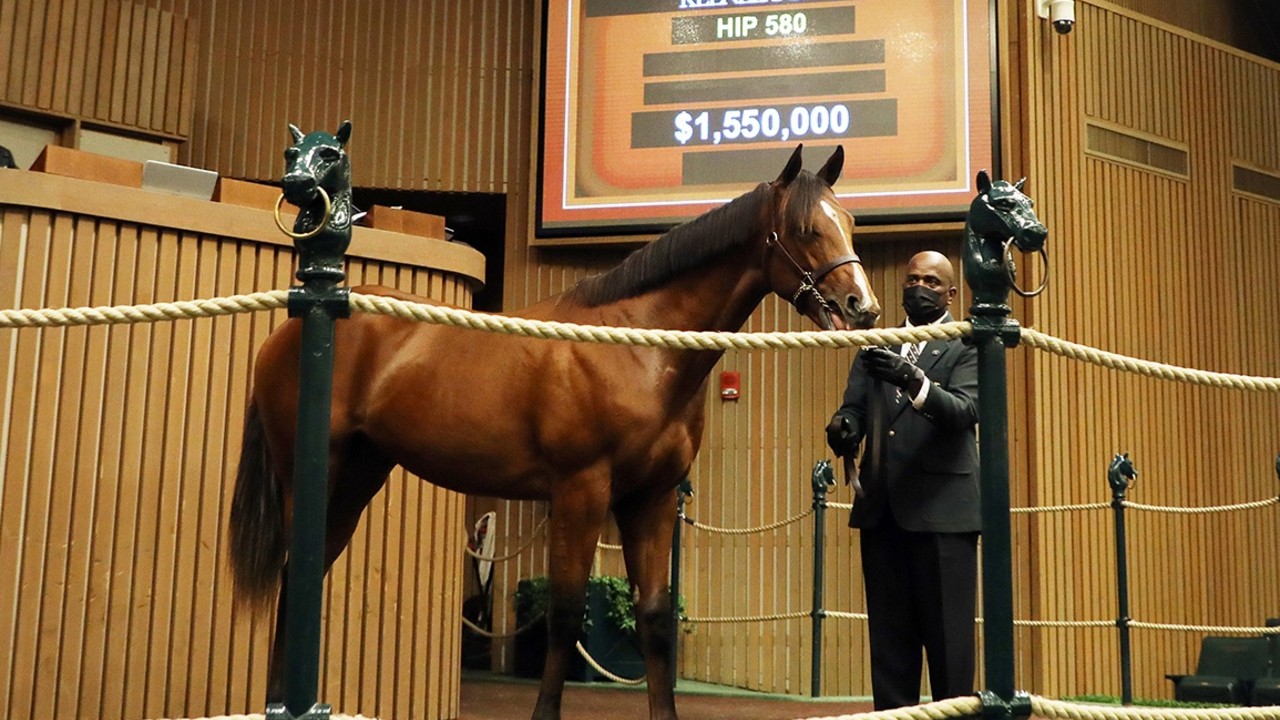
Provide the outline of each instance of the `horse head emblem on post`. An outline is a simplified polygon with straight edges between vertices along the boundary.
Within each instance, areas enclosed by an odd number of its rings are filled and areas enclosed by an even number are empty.
[[[1005,305],[1008,290],[1012,289],[1023,297],[1033,297],[1043,292],[1047,283],[1048,259],[1045,247],[1048,231],[1035,213],[1033,201],[1021,191],[1026,178],[1011,184],[1003,180],[992,181],[984,169],[977,176],[978,194],[972,202],[967,216],[964,261],[966,278],[973,290],[977,304]],[[1024,291],[1016,285],[1016,270],[1010,248],[1015,247],[1025,253],[1038,252],[1044,264],[1046,278],[1035,291]]]
[[[351,200],[351,168],[345,148],[351,133],[351,121],[344,121],[334,135],[320,130],[306,134],[293,125],[288,125],[294,144],[285,150],[286,171],[282,179],[282,193],[275,206],[275,221],[280,230],[294,239],[300,258],[298,278],[305,281],[304,272],[309,277],[325,277],[336,282],[343,280],[342,257],[350,242],[353,211]],[[286,200],[300,209],[292,230],[286,227],[280,215],[280,207]]]

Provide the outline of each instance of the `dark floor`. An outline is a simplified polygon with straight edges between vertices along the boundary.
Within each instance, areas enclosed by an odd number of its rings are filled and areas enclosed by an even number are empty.
[[[788,720],[866,712],[872,709],[869,699],[830,698],[822,700],[765,694],[681,680],[678,685],[676,703],[681,720]],[[506,676],[467,672],[462,679],[460,720],[521,720],[530,716],[537,697],[537,681],[516,679]],[[648,719],[647,696],[642,687],[626,687],[608,683],[570,683],[566,686],[562,707],[562,720],[644,720]]]

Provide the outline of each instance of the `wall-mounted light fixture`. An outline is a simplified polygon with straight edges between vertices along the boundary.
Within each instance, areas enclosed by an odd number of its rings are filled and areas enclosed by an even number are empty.
[[[1049,19],[1058,34],[1067,34],[1071,32],[1075,23],[1075,0],[1035,0],[1037,7],[1037,13],[1040,18]]]

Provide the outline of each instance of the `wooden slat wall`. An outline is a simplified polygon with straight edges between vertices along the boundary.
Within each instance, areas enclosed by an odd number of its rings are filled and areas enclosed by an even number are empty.
[[[1184,366],[1267,376],[1280,375],[1274,344],[1280,324],[1270,306],[1270,283],[1261,277],[1280,266],[1274,242],[1280,206],[1232,195],[1231,161],[1280,169],[1280,152],[1269,120],[1280,97],[1280,67],[1198,39],[1099,1],[1077,4],[1079,22],[1075,34],[1061,38],[1035,17],[1025,18],[1030,191],[1050,226],[1055,286],[1033,306],[1038,329],[1089,345]],[[1280,399],[1265,395],[1155,381],[1037,353],[1031,357],[1035,392],[1031,415],[1029,496],[1040,505],[1093,502],[1109,499],[1104,472],[1114,452],[1131,451],[1142,476],[1131,499],[1157,505],[1196,506],[1232,503],[1275,496],[1274,456],[1280,448]],[[1205,516],[1129,513],[1130,615],[1149,622],[1257,626],[1280,609],[1280,569],[1264,560],[1278,549],[1275,510]],[[1115,617],[1115,564],[1108,512],[1040,516],[1018,522],[1035,557],[1033,615],[1045,619],[1095,620]],[[1036,630],[1034,668],[1020,682],[1047,696],[1093,692],[1118,694],[1120,679],[1114,630]],[[1190,178],[1184,179],[1087,155],[1083,125],[1092,118],[1189,148]],[[1135,630],[1134,681],[1137,696],[1166,697],[1172,694],[1163,674],[1194,669],[1198,634]]]
[[[162,9],[123,0],[10,0],[0,4],[0,103],[106,125],[174,137],[189,136],[198,39],[190,18]]]
[[[356,186],[479,192],[508,192],[523,179],[512,160],[527,126],[526,104],[532,75],[533,3],[521,0],[472,0],[450,3],[372,2],[325,4],[295,0],[267,3],[245,0],[211,3],[174,1],[199,24],[200,65],[207,71],[198,78],[195,99],[197,116],[183,161],[236,177],[270,180],[280,173],[279,147],[287,138],[286,122],[305,129],[335,128],[343,118],[354,121],[353,148],[359,147],[361,162],[352,169]]]
[[[285,315],[278,312],[215,319],[93,328],[0,330],[0,542],[0,666],[0,717],[194,717],[263,710],[270,619],[234,612],[223,539],[253,355],[265,336]],[[322,699],[350,714],[389,717],[448,718],[457,716],[458,672],[459,642],[462,520],[464,499],[399,473],[372,504],[351,546],[334,567],[326,598]],[[6,206],[0,209],[0,281],[6,307],[52,307],[141,303],[220,296],[289,286],[293,253],[286,248],[74,215]],[[466,306],[471,288],[450,274],[369,260],[350,261],[351,282],[378,282]]]

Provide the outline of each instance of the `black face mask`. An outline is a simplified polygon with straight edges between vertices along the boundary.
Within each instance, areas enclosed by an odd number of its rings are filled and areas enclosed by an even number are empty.
[[[940,293],[922,285],[913,285],[903,290],[902,303],[908,317],[914,325],[926,324],[934,321],[944,314],[946,307],[943,301],[943,297]]]

